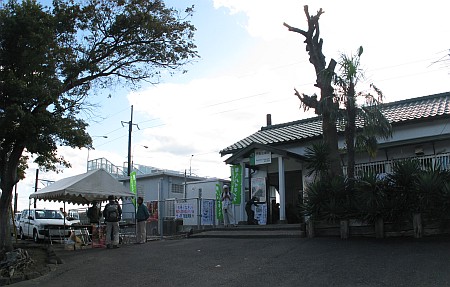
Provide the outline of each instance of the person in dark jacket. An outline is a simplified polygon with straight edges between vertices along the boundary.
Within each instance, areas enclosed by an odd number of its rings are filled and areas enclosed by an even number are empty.
[[[95,224],[96,225],[98,224],[102,214],[100,209],[98,206],[97,201],[93,201],[92,204],[92,205],[87,211],[87,216],[91,224]]]
[[[150,216],[149,212],[145,204],[143,204],[143,199],[142,197],[138,197],[137,202],[138,206],[137,207],[136,217],[137,223],[137,238],[136,243],[142,244],[146,242],[146,224],[147,220]]]
[[[103,217],[105,218],[106,226],[106,242],[107,248],[119,248],[118,243],[119,245],[119,222],[121,218],[122,212],[121,208],[119,204],[111,194],[108,198],[109,202],[105,207],[103,211]]]
[[[256,207],[258,203],[257,202],[257,197],[254,196],[247,202],[245,208],[247,215],[247,223],[250,225],[258,225],[258,221],[254,218],[255,213],[252,208],[252,204],[253,205]]]

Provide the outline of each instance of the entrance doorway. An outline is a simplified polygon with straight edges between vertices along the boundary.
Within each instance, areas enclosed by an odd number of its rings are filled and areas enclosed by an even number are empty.
[[[285,174],[286,210],[286,219],[289,224],[297,223],[301,222],[301,218],[299,215],[299,207],[298,209],[299,202],[302,202],[302,189],[303,191],[302,170],[296,170],[294,171],[286,171]],[[276,204],[280,204],[279,199],[278,191],[279,187],[279,183],[278,181],[279,177],[278,173],[268,173],[268,182],[267,184],[269,189],[268,196],[269,209],[268,212],[268,223],[276,224],[279,219],[279,209],[277,210]],[[274,206],[273,200],[275,200],[275,204]]]

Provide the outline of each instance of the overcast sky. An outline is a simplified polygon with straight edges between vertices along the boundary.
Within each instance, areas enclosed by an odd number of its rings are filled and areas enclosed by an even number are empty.
[[[134,106],[134,121],[140,128],[133,127],[132,146],[134,162],[159,168],[180,171],[191,170],[194,175],[223,178],[229,177],[229,168],[219,154],[220,150],[257,131],[266,124],[266,114],[271,114],[273,125],[314,116],[312,112],[305,113],[299,106],[299,101],[293,94],[293,88],[308,94],[318,92],[313,85],[315,78],[313,66],[309,63],[302,35],[286,30],[283,22],[302,29],[308,29],[302,6],[308,4],[312,15],[321,7],[325,12],[320,19],[321,36],[324,40],[323,48],[327,62],[332,58],[338,60],[341,53],[354,53],[359,46],[363,46],[362,64],[366,72],[367,81],[359,86],[361,91],[370,83],[375,83],[384,93],[386,102],[450,91],[449,59],[450,39],[450,19],[448,15],[450,2],[433,0],[427,1],[313,1],[285,0],[276,2],[263,0],[209,0],[187,1],[173,0],[166,3],[179,9],[195,4],[195,11],[192,21],[197,28],[196,41],[201,59],[186,67],[190,72],[172,77],[163,76],[159,85],[145,86],[133,92],[127,87],[119,87],[92,97],[92,101],[100,105],[94,118],[90,120],[89,132],[93,137],[95,150],[73,150],[62,147],[59,152],[71,161],[73,167],[59,174],[41,172],[40,179],[54,180],[86,172],[86,160],[105,157],[119,167],[127,163],[128,127],[120,122],[130,120],[130,106]],[[34,189],[35,166],[31,165],[26,178],[19,186],[19,210],[27,207],[29,195]],[[50,206],[49,202],[38,202],[38,207]]]

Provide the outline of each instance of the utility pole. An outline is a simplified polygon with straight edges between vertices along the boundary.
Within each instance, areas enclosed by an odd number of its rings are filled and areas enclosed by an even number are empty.
[[[37,192],[38,188],[39,173],[39,169],[36,169],[36,173],[35,184],[35,191],[33,192]],[[34,198],[34,208],[38,207],[36,205],[36,198]]]
[[[36,169],[35,184],[34,188],[34,192],[37,192],[38,190],[39,180],[43,185],[45,181],[45,186],[47,186],[50,184],[55,182],[56,181],[41,179],[39,179],[39,169]],[[38,199],[34,198],[34,208],[37,208],[37,200]],[[17,200],[17,191],[16,193],[16,202]],[[15,206],[15,210],[17,210],[17,206]],[[16,186],[16,192],[17,190],[17,184]],[[17,205],[17,202],[16,203]]]
[[[132,131],[132,126],[135,125],[139,130],[139,126],[137,124],[133,124],[133,105],[131,105],[131,116],[130,121],[126,122],[125,121],[121,121],[123,127],[127,122],[129,127],[128,143],[128,147],[127,166],[127,176],[130,176],[131,171],[132,167],[131,162],[131,149]]]

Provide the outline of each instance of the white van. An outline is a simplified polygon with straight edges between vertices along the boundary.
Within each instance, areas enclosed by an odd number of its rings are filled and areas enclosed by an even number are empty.
[[[33,238],[36,243],[46,238],[53,239],[63,239],[69,236],[70,232],[69,228],[71,224],[69,220],[64,220],[64,214],[59,210],[35,209],[28,209],[23,211],[19,223],[19,234],[21,239],[25,239],[27,237]]]

